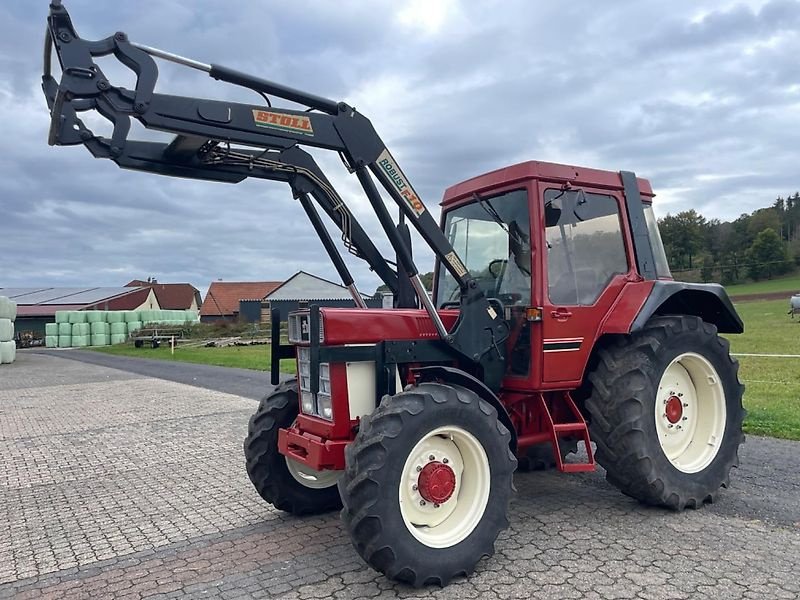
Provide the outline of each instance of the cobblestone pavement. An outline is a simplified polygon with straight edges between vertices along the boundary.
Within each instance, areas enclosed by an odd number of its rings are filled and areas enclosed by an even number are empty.
[[[276,597],[297,599],[394,597],[405,598],[798,598],[800,589],[800,443],[751,438],[742,450],[743,468],[734,473],[733,486],[714,507],[677,514],[641,507],[606,484],[601,473],[564,476],[556,473],[518,474],[510,515],[511,527],[497,540],[495,557],[481,562],[475,574],[448,587],[416,590],[396,585],[363,565],[343,533],[336,514],[295,519],[277,512],[258,498],[246,477],[241,458],[241,439],[254,403],[241,397],[47,355],[19,352],[17,362],[0,369],[0,598]]]

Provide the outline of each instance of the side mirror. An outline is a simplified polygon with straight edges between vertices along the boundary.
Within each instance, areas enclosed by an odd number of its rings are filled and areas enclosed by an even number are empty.
[[[547,228],[552,227],[557,225],[560,219],[562,211],[560,208],[553,206],[552,200],[545,204],[545,227]]]

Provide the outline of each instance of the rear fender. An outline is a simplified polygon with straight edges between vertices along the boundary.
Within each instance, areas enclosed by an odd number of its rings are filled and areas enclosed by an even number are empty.
[[[499,420],[510,431],[511,437],[510,448],[515,454],[517,447],[517,432],[506,409],[499,399],[483,382],[471,375],[457,368],[444,366],[431,366],[413,369],[418,383],[427,382],[442,382],[463,387],[473,392],[490,404],[497,410]]]
[[[641,330],[652,316],[672,314],[697,316],[707,322],[715,325],[720,333],[743,333],[744,325],[724,288],[718,284],[699,284],[670,281],[656,281],[647,299],[632,324],[630,332]]]

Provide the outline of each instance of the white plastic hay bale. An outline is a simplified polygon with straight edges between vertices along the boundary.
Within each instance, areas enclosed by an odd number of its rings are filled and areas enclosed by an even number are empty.
[[[58,348],[68,348],[72,347],[72,335],[58,335]]]
[[[199,315],[197,310],[191,309],[187,309],[186,311],[185,309],[186,320],[188,321],[195,322],[199,320]]]
[[[72,338],[72,347],[85,347],[90,345],[90,335],[81,335],[77,336],[73,335]]]
[[[128,333],[133,333],[137,331],[142,328],[143,324],[141,321],[132,321],[127,323]]]
[[[72,332],[72,325],[68,322],[62,322],[58,324],[58,334],[61,338],[61,336],[71,336]]]
[[[87,319],[86,313],[82,311],[70,311],[69,320],[70,324],[86,323]]]
[[[115,322],[110,324],[110,331],[111,335],[123,335],[127,334],[127,324],[124,322]]]
[[[45,346],[48,348],[57,348],[58,346],[58,336],[56,335],[47,335],[45,338]]]
[[[106,322],[111,323],[115,323],[124,322],[125,318],[124,313],[126,311],[108,311],[106,315]]]
[[[0,318],[10,319],[12,321],[16,320],[17,310],[17,306],[16,302],[4,296],[0,296]]]
[[[106,333],[95,334],[91,335],[91,346],[104,346],[110,344],[110,334]],[[106,322],[105,325],[109,325]]]
[[[0,342],[6,342],[10,341],[14,339],[14,325],[10,318],[0,318]]]
[[[112,345],[120,344],[125,343],[127,339],[127,335],[125,334],[114,334],[112,333],[110,337],[110,341]]]
[[[125,311],[125,322],[127,323],[136,322],[140,320],[140,312],[138,311]]]
[[[45,330],[46,336],[57,336],[58,332],[59,324],[55,323],[47,323],[45,326]]]
[[[71,331],[73,337],[78,336],[88,336],[90,333],[90,329],[91,325],[88,323],[76,323],[72,325],[72,333]]]
[[[106,318],[107,311],[97,310],[90,311],[84,311],[86,314],[87,322],[90,323],[101,322],[105,322]]]
[[[106,335],[110,334],[110,324],[104,321],[99,322],[94,322],[90,324],[90,333],[93,335],[102,334]]]
[[[16,353],[16,343],[13,341],[5,341],[0,343],[0,364],[10,364],[14,362]]]
[[[60,324],[61,323],[69,323],[69,311],[55,311],[55,322]]]

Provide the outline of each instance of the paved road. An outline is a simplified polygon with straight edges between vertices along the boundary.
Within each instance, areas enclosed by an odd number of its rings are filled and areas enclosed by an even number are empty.
[[[147,376],[228,393],[252,399],[259,400],[273,387],[270,382],[270,373],[245,369],[167,361],[162,360],[111,355],[92,351],[71,349],[57,350],[33,349],[32,352],[61,357],[101,366],[105,366]],[[288,375],[282,374],[281,379],[287,379]]]
[[[381,595],[404,598],[696,598],[798,598],[800,589],[800,444],[752,437],[742,450],[742,468],[734,473],[733,486],[714,507],[677,514],[641,507],[606,484],[601,473],[568,476],[555,473],[517,474],[509,528],[497,541],[495,557],[481,562],[475,574],[448,587],[416,590],[398,586],[364,566],[343,535],[336,515],[298,519],[284,516],[259,500],[243,471],[240,443],[255,402],[242,396],[152,377],[141,365],[126,365],[127,371],[66,359],[67,354],[19,353],[17,363],[0,367],[0,561],[0,598],[191,597],[367,598]],[[239,384],[253,398],[258,381]]]

